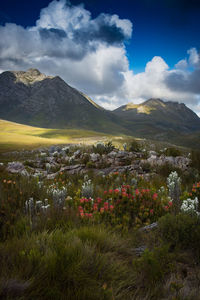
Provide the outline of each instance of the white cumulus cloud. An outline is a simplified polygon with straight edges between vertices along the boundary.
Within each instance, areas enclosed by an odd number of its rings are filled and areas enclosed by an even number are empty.
[[[200,59],[198,51],[194,48],[189,49],[187,53],[188,57],[178,61],[174,68],[170,69],[161,56],[154,56],[151,61],[147,62],[144,72],[136,74],[130,69],[126,51],[126,41],[132,37],[132,23],[126,19],[122,19],[116,14],[111,15],[103,13],[95,18],[81,5],[73,6],[66,0],[54,0],[46,7],[41,10],[39,18],[34,26],[25,28],[15,24],[8,23],[0,27],[0,70],[25,70],[29,68],[36,68],[49,75],[59,75],[69,84],[84,92],[90,96],[105,108],[112,109],[131,101],[139,103],[153,97],[174,101],[183,102],[196,111],[200,113]]]

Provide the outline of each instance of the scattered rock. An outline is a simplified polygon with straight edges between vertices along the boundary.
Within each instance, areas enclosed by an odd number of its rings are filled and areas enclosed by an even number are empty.
[[[141,256],[147,248],[145,245],[144,246],[136,247],[138,248],[133,248],[132,250],[135,254],[137,256]]]
[[[22,175],[27,176],[29,175],[24,166],[21,162],[9,162],[8,164],[7,171],[11,173],[18,173]]]
[[[74,158],[76,158],[80,157],[81,152],[82,151],[78,149],[75,153],[74,151],[74,156],[73,154]]]
[[[152,230],[158,227],[158,223],[156,222],[155,222],[151,224],[143,227],[138,230],[141,231],[147,231],[147,232]]]
[[[97,154],[93,153],[91,155],[90,153],[90,158],[92,162],[97,162],[100,158],[101,157],[100,154],[96,153]]]
[[[12,299],[20,297],[24,294],[25,290],[30,286],[30,283],[27,281],[20,281],[16,279],[11,279],[7,280],[3,281],[5,282],[1,282],[1,287],[0,298],[2,299],[6,299],[12,297]]]

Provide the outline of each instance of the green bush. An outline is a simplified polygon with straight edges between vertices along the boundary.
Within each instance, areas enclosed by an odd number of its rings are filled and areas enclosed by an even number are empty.
[[[23,299],[29,300],[42,299],[85,300],[133,299],[133,290],[128,291],[127,286],[133,285],[134,276],[131,277],[131,268],[124,258],[128,258],[127,243],[118,235],[113,235],[106,229],[98,227],[93,228],[85,227],[80,229],[70,230],[64,234],[61,230],[57,230],[51,233],[44,232],[40,234],[8,241],[0,245],[0,258],[1,262],[0,279],[0,284],[4,277],[10,278],[14,278],[15,274],[22,281],[29,281],[30,285],[26,291]]]
[[[183,213],[179,213],[181,214],[175,216],[175,215],[168,214],[164,216],[159,219],[159,230],[161,237],[162,238],[167,242],[171,244],[172,248],[177,247],[177,248],[194,250],[195,253],[199,255],[200,253],[200,220],[198,216],[196,215],[192,215]]]
[[[152,251],[146,249],[140,258],[134,260],[132,265],[136,268],[140,281],[145,283],[148,286],[155,285],[159,282],[163,280],[166,274],[170,272],[170,269],[171,271],[173,267],[172,260],[173,256],[169,253],[169,249],[168,245],[164,245],[156,248]]]
[[[96,144],[96,145],[92,147],[92,151],[95,153],[102,154],[100,155],[105,154],[107,154],[113,151],[115,148],[111,141],[108,141],[108,142],[104,144],[105,143],[100,142]]]
[[[137,152],[141,151],[141,146],[139,142],[136,142],[138,141],[134,139],[132,140],[131,141],[128,146],[128,151],[133,152]]]
[[[191,154],[191,158],[190,156],[191,160],[191,167],[195,168],[196,169],[200,172],[200,151],[192,151]]]
[[[171,147],[167,148],[164,152],[164,154],[167,156],[171,156],[176,157],[177,156],[181,156],[181,154],[182,154],[180,150],[174,147]]]

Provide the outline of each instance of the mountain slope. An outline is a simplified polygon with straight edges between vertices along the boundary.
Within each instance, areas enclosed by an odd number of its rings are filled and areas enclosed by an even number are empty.
[[[6,120],[28,125],[46,128],[59,129],[65,129],[70,128],[87,130],[91,130],[108,134],[122,134],[168,142],[180,145],[187,145],[193,142],[198,145],[198,139],[200,132],[200,118],[191,110],[183,104],[172,102],[165,102],[159,99],[150,99],[138,105],[131,103],[120,107],[112,112],[106,110],[97,104],[86,95],[65,83],[60,77],[47,76],[34,69],[30,69],[26,72],[22,71],[7,71],[0,74],[0,118]]]
[[[172,135],[180,133],[183,134],[189,134],[195,132],[200,131],[200,119],[195,113],[182,103],[180,104],[176,102],[165,102],[159,99],[150,99],[140,104],[136,105],[132,103],[122,106],[112,112],[118,117],[123,119],[126,123],[126,128],[133,131],[136,134],[144,137],[148,137],[161,139],[170,138],[170,134]]]
[[[103,109],[97,105],[89,98],[63,81],[60,77],[47,76],[34,69],[30,69],[26,72],[21,71],[3,72],[0,76],[0,118],[7,120],[29,125],[50,128],[77,128],[90,129],[105,132],[125,132],[127,131],[117,124],[117,117],[111,113]]]

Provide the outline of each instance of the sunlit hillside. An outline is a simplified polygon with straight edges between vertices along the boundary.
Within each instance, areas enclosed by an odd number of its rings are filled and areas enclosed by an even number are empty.
[[[99,140],[99,139],[103,140],[112,137],[102,133],[98,133],[93,131],[70,129],[48,129],[29,126],[7,121],[3,120],[0,120],[0,151],[11,150],[16,149],[20,149],[24,148],[27,149],[53,144],[79,143],[83,143],[90,144],[95,142]]]

